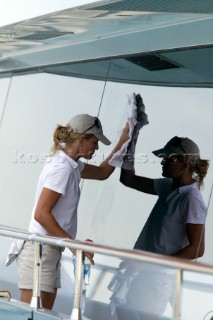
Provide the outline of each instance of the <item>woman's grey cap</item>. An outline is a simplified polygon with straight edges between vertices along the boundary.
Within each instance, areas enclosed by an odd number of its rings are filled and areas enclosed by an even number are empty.
[[[95,135],[102,143],[106,145],[110,145],[111,143],[106,137],[103,133],[102,126],[100,121],[97,117],[91,116],[88,114],[79,114],[75,116],[74,116],[68,123],[74,131],[75,133],[79,133],[91,134]]]
[[[165,157],[169,156],[173,154],[182,154],[192,156],[190,157],[200,158],[200,152],[198,147],[196,143],[194,143],[191,139],[182,137],[178,137],[176,136],[169,140],[168,142],[164,147],[158,150],[153,151],[153,154],[159,157]]]

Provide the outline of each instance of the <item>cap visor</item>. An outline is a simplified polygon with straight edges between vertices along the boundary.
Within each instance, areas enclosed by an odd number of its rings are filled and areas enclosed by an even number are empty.
[[[101,142],[106,145],[110,145],[112,143],[103,135],[94,134],[99,140]]]
[[[163,149],[159,149],[151,152],[153,153],[153,154],[158,157],[163,158],[166,156],[168,156],[170,153],[169,152],[162,148]]]

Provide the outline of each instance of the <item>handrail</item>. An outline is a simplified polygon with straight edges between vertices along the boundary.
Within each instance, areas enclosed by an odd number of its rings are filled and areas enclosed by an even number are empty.
[[[35,242],[35,250],[34,273],[33,295],[30,306],[34,309],[42,308],[40,293],[40,283],[41,261],[41,252],[42,244],[46,244],[74,249],[76,249],[77,258],[75,291],[74,304],[70,318],[70,320],[82,320],[81,298],[82,284],[82,255],[83,251],[88,251],[117,257],[127,259],[146,262],[163,266],[174,268],[176,269],[176,292],[175,299],[176,301],[173,313],[173,320],[179,320],[181,295],[182,277],[183,270],[213,274],[213,267],[200,263],[162,255],[154,254],[142,251],[132,250],[128,250],[99,245],[86,242],[81,242],[74,240],[29,233],[25,231],[0,225],[0,236],[2,236],[21,239]]]
[[[30,305],[31,308],[36,309],[42,308],[41,294],[40,289],[40,276],[41,270],[42,252],[42,247],[41,243],[37,242],[35,242],[34,259],[34,278],[33,285],[34,283],[33,289],[33,293]]]
[[[213,274],[213,266],[208,265],[203,263],[190,261],[183,259],[151,253],[143,251],[123,249],[109,246],[105,246],[92,243],[85,242],[81,242],[76,240],[72,240],[67,238],[61,238],[36,234],[32,234],[23,230],[18,229],[0,225],[0,236],[5,236],[5,237],[21,239],[25,240],[38,242],[61,247],[65,247],[69,248],[74,249],[102,254],[126,259],[130,259],[143,262],[151,263],[159,265],[187,271],[200,272],[208,274]]]
[[[75,275],[76,273],[75,290],[74,303],[71,315],[70,320],[82,320],[81,298],[82,288],[82,277],[83,271],[82,264],[83,254],[82,250],[76,250],[76,255],[77,261],[76,266],[76,270]]]

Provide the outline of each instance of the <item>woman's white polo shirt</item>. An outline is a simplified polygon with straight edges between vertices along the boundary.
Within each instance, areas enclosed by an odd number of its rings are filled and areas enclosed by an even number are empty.
[[[52,213],[59,225],[73,238],[75,238],[77,230],[77,210],[80,194],[80,190],[79,185],[81,177],[81,172],[84,168],[84,163],[80,161],[76,162],[68,156],[60,149],[55,155],[48,157],[43,169],[40,175],[37,186],[34,206],[33,208],[32,215],[29,227],[29,231],[33,233],[47,234],[47,232],[34,218],[34,214],[41,192],[43,188],[47,188],[61,194],[61,196],[56,204],[52,209]]]

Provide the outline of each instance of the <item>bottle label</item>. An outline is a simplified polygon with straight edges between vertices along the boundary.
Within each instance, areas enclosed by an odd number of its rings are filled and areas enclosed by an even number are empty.
[[[88,275],[89,274],[89,270],[88,269],[84,269],[84,275]]]

